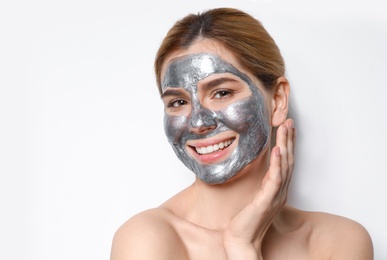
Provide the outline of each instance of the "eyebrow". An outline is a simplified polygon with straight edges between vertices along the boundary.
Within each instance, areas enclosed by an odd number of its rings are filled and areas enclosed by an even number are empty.
[[[183,91],[175,89],[168,89],[163,93],[162,92],[161,97],[162,99],[169,96],[178,96],[183,94]]]
[[[227,77],[220,77],[222,78],[218,78],[205,83],[203,85],[201,88],[203,91],[208,91],[217,86],[222,84],[226,82],[238,82],[235,79]],[[183,94],[184,92],[179,89],[168,89],[163,93],[161,95],[161,99],[162,99],[169,96],[178,96]]]
[[[217,86],[222,84],[226,82],[236,82],[238,81],[232,78],[226,77],[222,77],[220,78],[215,79],[203,84],[202,88],[204,91],[208,91]]]

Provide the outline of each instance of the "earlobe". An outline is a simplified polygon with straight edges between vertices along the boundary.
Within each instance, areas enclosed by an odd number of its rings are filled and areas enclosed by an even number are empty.
[[[272,99],[273,104],[272,109],[272,127],[276,127],[282,124],[286,119],[288,114],[289,106],[289,102],[290,86],[288,81],[285,77],[281,77],[277,79],[277,80],[273,96],[273,101]]]

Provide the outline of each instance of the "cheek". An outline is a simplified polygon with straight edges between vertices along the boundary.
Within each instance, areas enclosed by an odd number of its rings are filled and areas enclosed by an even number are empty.
[[[226,108],[220,112],[222,118],[224,123],[225,124],[232,129],[240,133],[248,132],[250,127],[255,125],[258,123],[264,123],[265,119],[263,115],[263,105],[258,104],[251,99],[244,99],[244,100],[230,105]]]
[[[174,143],[175,144],[179,142],[180,141],[183,134],[187,129],[188,127],[188,117],[186,116],[173,116],[166,114],[164,116],[164,130],[168,139],[170,143]]]

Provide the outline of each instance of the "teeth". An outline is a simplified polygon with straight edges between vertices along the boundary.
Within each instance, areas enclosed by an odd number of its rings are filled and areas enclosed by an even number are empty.
[[[197,152],[197,153],[202,154],[206,154],[211,153],[220,149],[222,149],[227,147],[233,142],[230,140],[226,140],[228,141],[221,142],[218,144],[213,145],[205,147],[197,147],[195,148]]]

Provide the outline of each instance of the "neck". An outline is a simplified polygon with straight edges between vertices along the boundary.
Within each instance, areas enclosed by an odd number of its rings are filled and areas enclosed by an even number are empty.
[[[223,184],[217,185],[210,185],[205,183],[197,178],[192,186],[188,187],[190,206],[186,212],[186,219],[194,223],[207,228],[215,230],[221,230],[225,229],[235,215],[252,200],[260,188],[262,180],[268,168],[269,152],[266,150],[263,154],[249,164],[240,172],[234,178]]]

